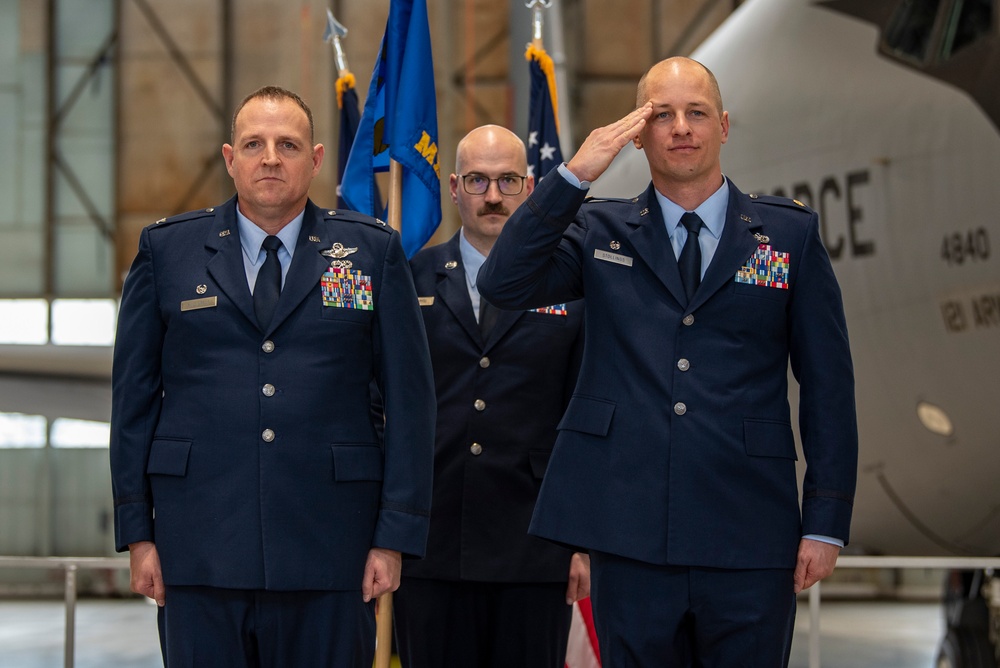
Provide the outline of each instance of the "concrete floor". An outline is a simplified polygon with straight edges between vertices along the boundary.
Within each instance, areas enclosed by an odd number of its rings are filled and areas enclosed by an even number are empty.
[[[937,642],[943,632],[940,605],[933,603],[860,602],[828,601],[823,603],[820,643],[823,668],[933,668]],[[155,607],[140,600],[81,600],[77,610],[75,667],[80,668],[157,668],[161,666],[155,623]],[[0,668],[57,668],[63,665],[64,607],[59,601],[0,601]],[[801,600],[792,650],[791,668],[808,668],[808,606]]]

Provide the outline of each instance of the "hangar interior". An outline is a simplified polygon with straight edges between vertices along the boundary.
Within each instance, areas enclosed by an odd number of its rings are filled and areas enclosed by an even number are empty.
[[[0,213],[0,556],[113,556],[111,495],[107,458],[110,411],[110,372],[117,299],[142,227],[162,217],[222,202],[233,194],[219,148],[228,140],[232,109],[246,93],[271,82],[295,90],[310,104],[316,120],[316,141],[326,146],[328,159],[309,193],[315,202],[333,202],[336,190],[337,110],[334,83],[338,74],[332,46],[323,40],[328,7],[349,32],[342,43],[362,104],[389,10],[389,0],[46,0],[2,0],[0,8],[0,144],[10,168],[0,175],[0,195],[7,204]],[[636,79],[655,58],[689,52],[740,4],[734,0],[628,0],[619,4],[593,0],[559,0],[543,11],[545,45],[557,63],[564,152],[568,154],[590,129],[620,117],[632,107]],[[526,134],[528,72],[523,51],[532,38],[532,12],[524,2],[501,3],[478,0],[428,0],[443,175],[453,171],[454,145],[471,127],[496,122]],[[62,588],[45,573],[0,571],[0,590],[24,593]],[[112,578],[81,573],[81,590],[98,592],[122,586]],[[444,219],[431,244],[447,239],[459,226],[453,207],[444,206]],[[447,178],[442,179],[443,200],[447,203]]]

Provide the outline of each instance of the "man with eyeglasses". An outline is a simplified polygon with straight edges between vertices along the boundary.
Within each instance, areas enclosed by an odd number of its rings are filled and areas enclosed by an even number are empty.
[[[576,301],[529,310],[499,311],[479,298],[475,277],[509,216],[534,188],[534,177],[528,176],[525,146],[517,136],[505,128],[489,125],[472,130],[457,146],[456,173],[450,176],[450,194],[459,211],[463,228],[447,242],[420,252],[410,261],[431,350],[437,398],[434,483],[430,528],[425,559],[404,562],[402,584],[395,597],[397,643],[404,668],[491,667],[560,668],[564,665],[572,602],[589,595],[589,559],[526,533],[560,419],[575,385],[583,346],[583,301]]]

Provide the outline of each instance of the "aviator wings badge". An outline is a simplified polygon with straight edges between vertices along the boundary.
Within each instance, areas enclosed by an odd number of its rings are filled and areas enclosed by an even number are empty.
[[[336,242],[330,249],[321,251],[321,255],[331,258],[331,267],[346,269],[350,269],[353,265],[351,261],[342,259],[358,251],[357,247],[350,248],[346,247],[340,242]]]

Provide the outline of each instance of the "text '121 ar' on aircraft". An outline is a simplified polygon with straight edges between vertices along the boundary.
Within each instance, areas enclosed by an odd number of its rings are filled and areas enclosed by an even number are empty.
[[[854,359],[861,444],[858,488],[849,554],[1000,556],[1000,201],[1000,0],[748,0],[692,55],[716,73],[731,120],[729,139],[722,152],[722,169],[742,190],[796,198],[819,212],[824,240],[843,290]],[[1000,615],[1000,573],[955,573],[949,580],[946,604],[948,630],[940,651],[939,666],[996,666]],[[645,156],[628,146],[591,190],[597,196],[632,196],[649,182]]]

